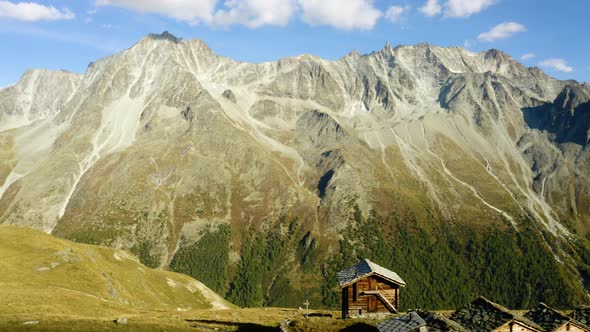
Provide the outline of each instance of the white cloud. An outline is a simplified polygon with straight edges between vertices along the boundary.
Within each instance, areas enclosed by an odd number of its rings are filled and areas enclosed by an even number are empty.
[[[551,68],[558,71],[569,73],[573,71],[573,67],[567,65],[567,61],[563,59],[555,58],[553,59],[547,59],[540,62],[539,61],[539,66],[544,67]]]
[[[213,11],[218,0],[96,0],[96,6],[113,6],[132,10],[145,13],[155,13],[192,24],[211,21]]]
[[[428,0],[424,6],[420,7],[420,11],[425,15],[431,17],[439,14],[442,12],[442,8],[438,1],[439,0]]]
[[[294,13],[296,8],[296,3],[292,0],[230,0],[225,2],[226,9],[218,10],[214,15],[211,22],[213,25],[230,26],[228,25],[240,24],[251,28],[255,28],[266,25],[276,25],[283,26],[287,25]]]
[[[5,17],[23,21],[27,21],[31,22],[36,21],[45,21],[68,20],[75,18],[75,14],[67,8],[60,10],[52,6],[47,6],[32,2],[27,2],[15,3],[8,1],[0,1],[0,17]]]
[[[383,15],[381,11],[374,7],[372,0],[349,0],[344,3],[342,0],[298,0],[299,4],[301,8],[304,22],[313,25],[327,25],[346,30],[352,30],[356,29],[365,30],[369,30],[373,28],[381,16]]]
[[[84,22],[87,24],[89,24],[93,22],[93,16],[97,14],[97,10],[95,9],[91,9],[86,11],[87,16],[84,18]]]
[[[311,25],[327,25],[346,30],[371,30],[384,14],[374,6],[374,0],[347,0],[344,4],[342,0],[200,0],[95,0],[96,6],[114,6],[144,13],[152,13],[161,15],[191,24],[207,24],[213,26],[243,25],[253,28],[269,25],[286,26],[295,15],[300,15],[303,21]]]
[[[486,9],[497,2],[497,0],[448,0],[445,5],[445,16],[450,17],[467,17],[480,12]]]
[[[404,6],[391,6],[385,13],[385,18],[389,20],[390,22],[395,23],[399,23],[405,20],[406,19],[405,15],[410,11],[410,7],[411,6],[408,5]]]
[[[528,60],[533,58],[537,56],[533,53],[525,53],[527,54],[523,54],[520,58],[522,60]]]
[[[493,42],[495,40],[507,38],[511,36],[516,33],[526,31],[526,27],[524,25],[514,22],[504,22],[493,27],[490,31],[479,34],[477,38],[481,41]]]

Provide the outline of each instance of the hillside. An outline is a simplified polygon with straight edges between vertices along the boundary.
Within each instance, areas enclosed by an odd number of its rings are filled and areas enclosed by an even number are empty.
[[[498,49],[476,53],[457,47],[442,47],[426,44],[391,47],[363,55],[353,52],[333,62],[306,54],[259,64],[239,62],[216,54],[200,40],[185,41],[166,33],[147,36],[128,49],[92,63],[84,74],[35,70],[28,71],[17,84],[0,91],[0,223],[29,226],[68,240],[130,250],[147,266],[189,274],[239,306],[298,306],[307,299],[329,308],[339,305],[334,273],[365,257],[399,273],[409,283],[402,302],[410,308],[441,309],[455,308],[480,294],[515,308],[530,307],[541,301],[560,308],[587,303],[590,275],[590,173],[589,123],[587,114],[590,91],[588,85],[553,79],[537,68],[528,68]]]
[[[57,238],[32,229],[13,226],[0,226],[0,292],[2,300],[0,304],[0,327],[16,319],[27,321],[53,319],[62,316],[69,317],[70,320],[95,318],[99,317],[109,320],[137,315],[144,311],[161,311],[176,312],[197,309],[219,309],[235,308],[201,283],[187,276],[175,273],[147,268],[134,257],[125,251],[75,243]]]
[[[187,276],[171,272],[151,269],[139,263],[137,258],[122,250],[75,243],[54,237],[32,229],[14,226],[0,226],[0,331],[55,331],[72,330],[95,331],[126,330],[155,331],[209,331],[213,329],[228,331],[277,331],[281,322],[287,319],[292,320],[290,331],[339,330],[346,327],[363,327],[376,324],[376,319],[345,321],[329,318],[317,318],[305,319],[303,311],[295,309],[240,309],[224,300],[199,282]],[[338,312],[313,312],[337,316]]]

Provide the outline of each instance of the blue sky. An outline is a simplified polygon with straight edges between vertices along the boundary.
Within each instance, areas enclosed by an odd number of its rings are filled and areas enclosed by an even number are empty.
[[[82,74],[90,62],[129,47],[149,33],[167,31],[186,39],[198,38],[204,40],[216,53],[239,60],[253,62],[272,61],[282,57],[309,53],[334,60],[354,50],[365,53],[381,49],[388,40],[393,45],[425,42],[443,46],[463,46],[475,52],[497,47],[528,66],[541,66],[549,75],[562,79],[572,78],[581,81],[590,81],[590,49],[588,21],[590,1],[586,0],[340,0],[108,0],[7,1],[0,0],[0,87],[12,84],[29,68],[65,69]]]

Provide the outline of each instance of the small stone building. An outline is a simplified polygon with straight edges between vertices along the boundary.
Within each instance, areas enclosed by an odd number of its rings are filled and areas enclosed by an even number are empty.
[[[400,302],[400,291],[401,287],[405,287],[406,283],[395,273],[374,263],[366,259],[353,266],[338,273],[337,277],[342,290],[342,318],[354,317],[365,314],[388,313],[395,313],[398,311]]]
[[[569,317],[586,326],[590,327],[590,306],[581,306],[576,309],[571,313],[570,313]]]
[[[390,319],[377,324],[377,329],[381,332],[427,332],[428,330],[426,321],[419,316],[416,312],[412,311],[403,316]]]
[[[513,313],[506,308],[483,297],[479,297],[474,301],[466,305],[453,313],[449,318],[456,322],[466,329],[472,331],[514,332],[540,332],[544,329],[537,324],[522,316]]]
[[[549,307],[545,303],[541,303],[538,307],[527,312],[524,316],[539,325],[547,332],[563,332],[567,331],[578,332],[590,332],[590,330],[586,326],[572,318],[568,317]]]
[[[427,327],[427,332],[470,332],[464,328],[456,322],[455,322],[441,314],[433,312],[422,310],[416,310],[417,314],[426,321]]]

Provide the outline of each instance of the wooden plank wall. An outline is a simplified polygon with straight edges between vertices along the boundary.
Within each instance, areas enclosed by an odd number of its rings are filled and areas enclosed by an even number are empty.
[[[348,316],[355,316],[368,313],[368,303],[370,297],[376,298],[376,295],[363,295],[363,292],[368,290],[380,291],[385,294],[386,298],[397,308],[399,308],[399,287],[392,283],[377,276],[369,276],[369,277],[359,280],[356,285],[358,295],[355,302],[354,299],[355,297],[353,293],[354,288],[353,285],[343,288],[343,296],[342,294],[343,305],[342,310],[348,312]],[[377,313],[388,313],[389,311],[381,301],[377,299]],[[373,279],[376,286],[371,290],[370,284],[371,283],[370,279]]]

